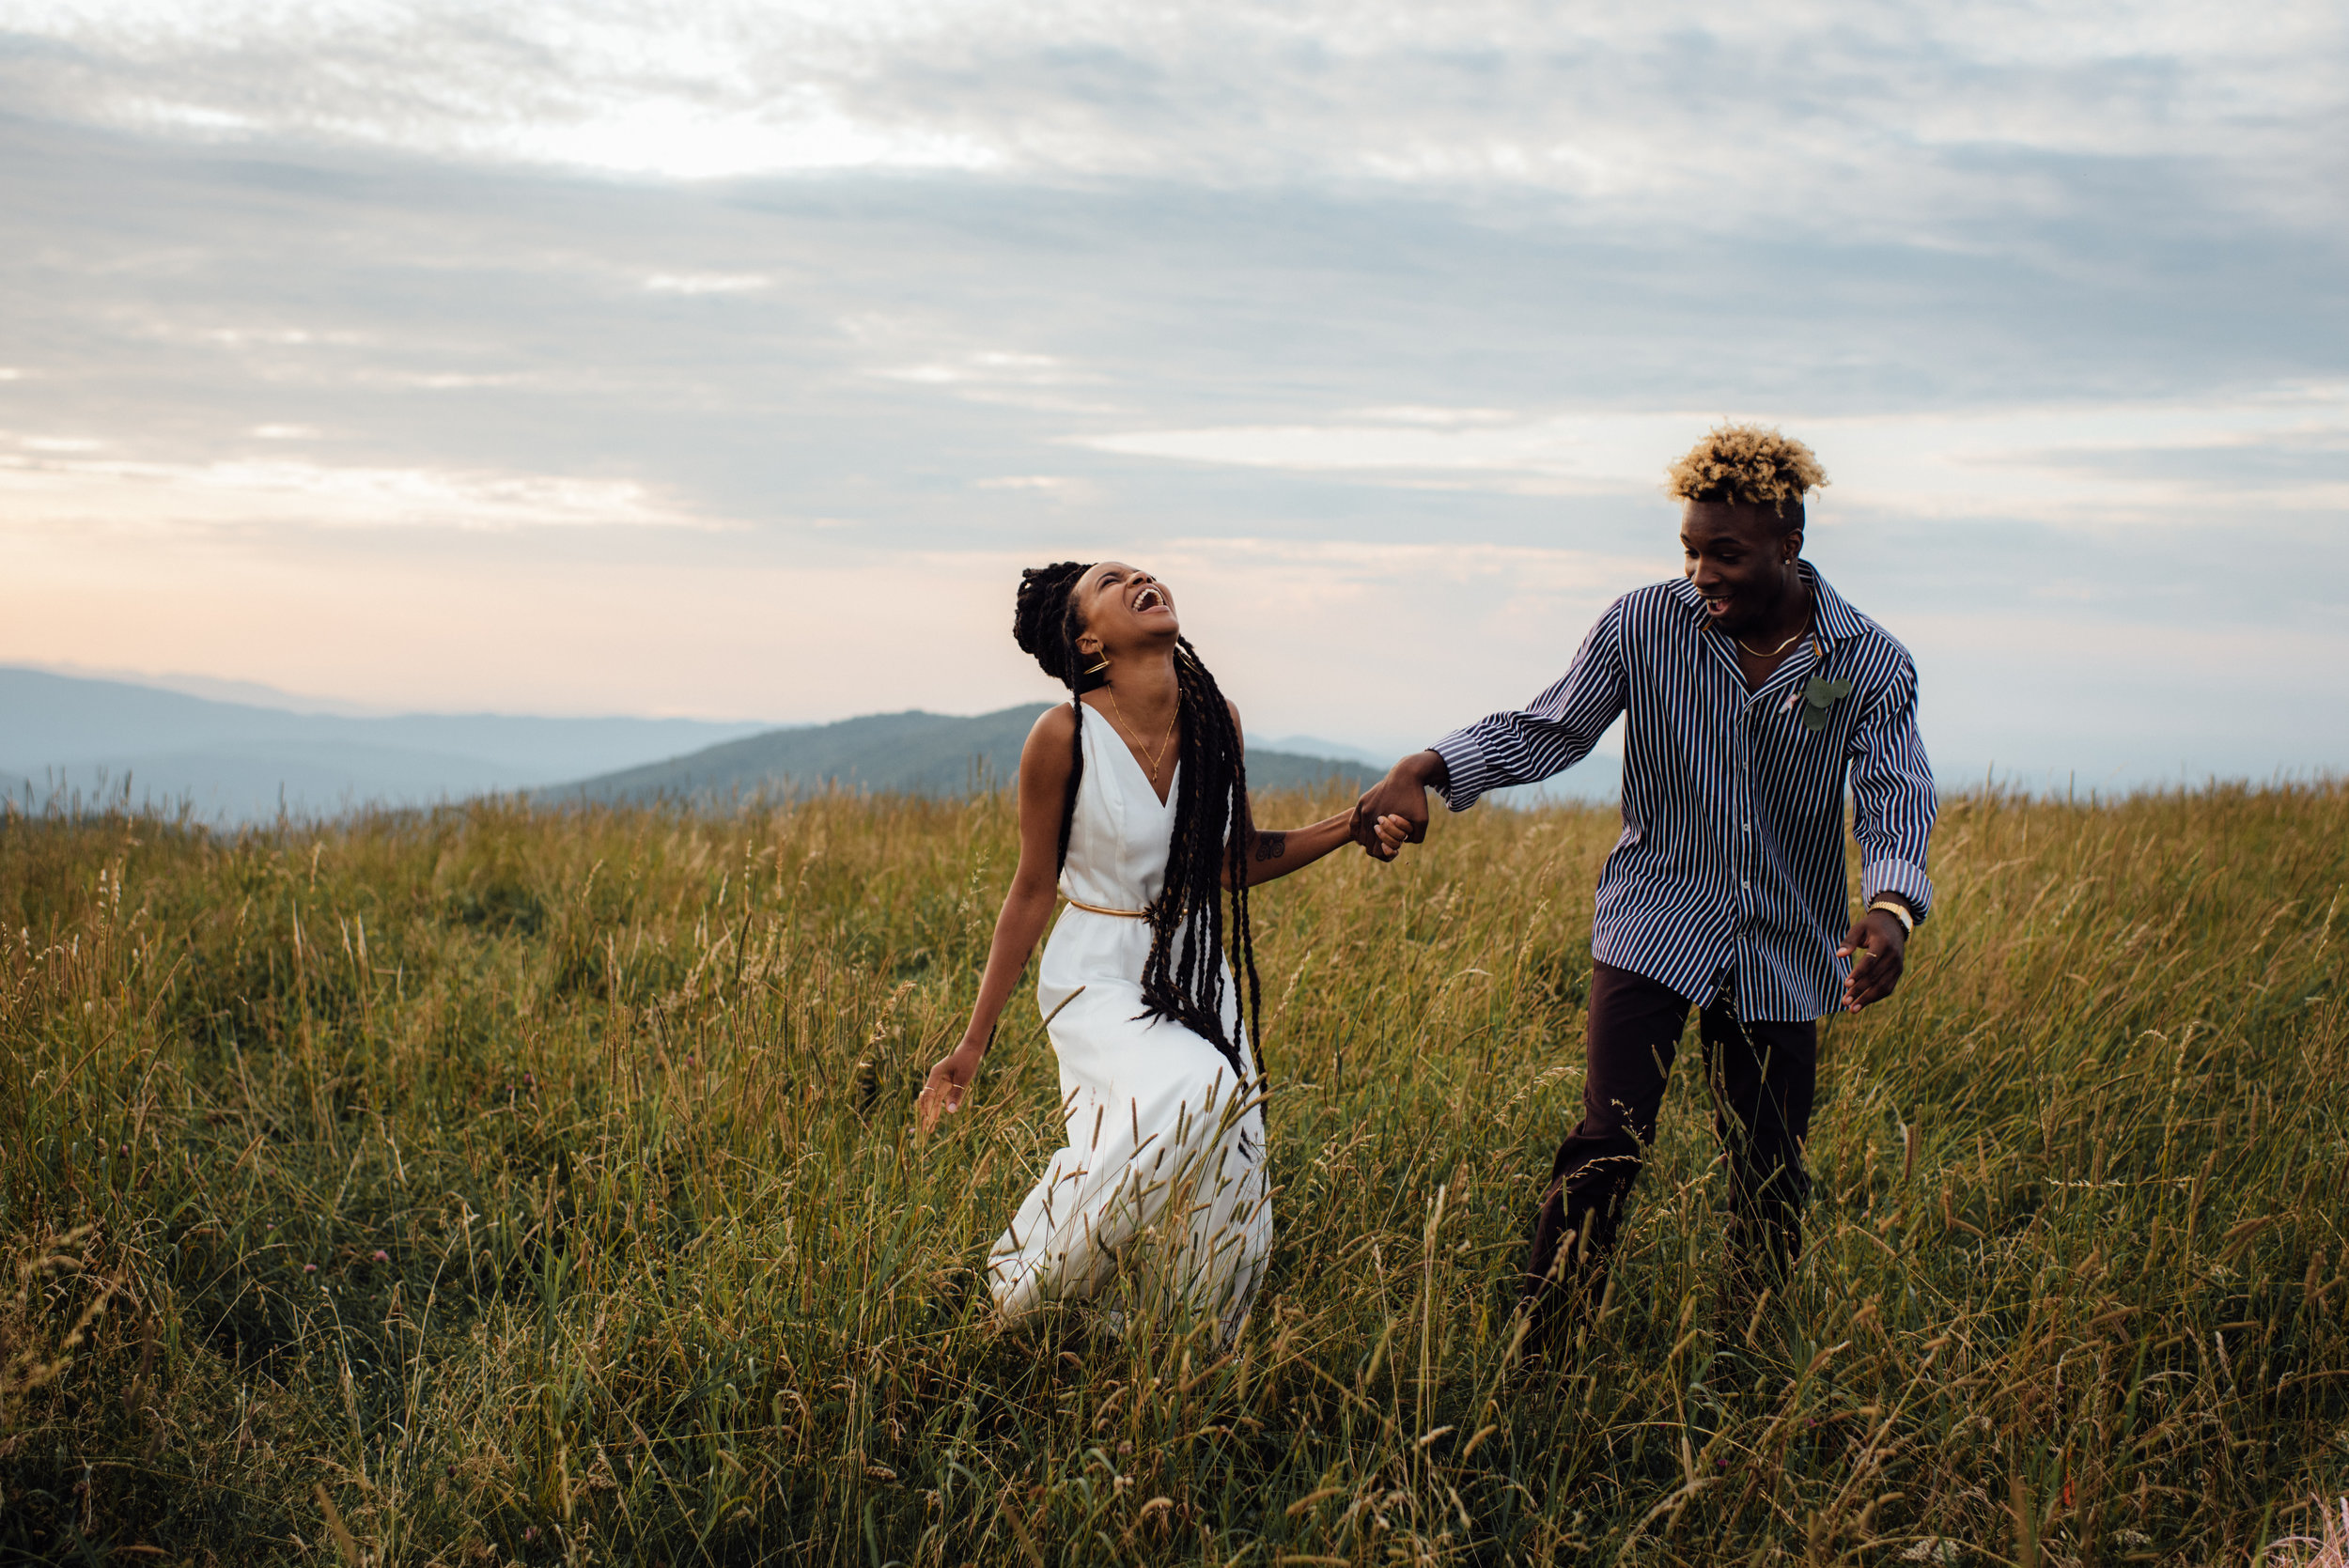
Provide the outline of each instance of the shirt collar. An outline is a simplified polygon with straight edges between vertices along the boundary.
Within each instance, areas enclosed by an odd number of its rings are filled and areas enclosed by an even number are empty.
[[[1808,561],[1798,563],[1813,593],[1815,624],[1828,641],[1838,642],[1860,636],[1865,629],[1860,617],[1828,583]]]
[[[1837,594],[1808,560],[1797,560],[1797,567],[1812,590],[1814,607],[1814,624],[1825,642],[1839,642],[1860,635],[1864,629],[1858,613]],[[1699,626],[1707,625],[1707,615],[1703,599],[1690,580],[1684,576],[1671,582],[1670,593],[1688,609]]]

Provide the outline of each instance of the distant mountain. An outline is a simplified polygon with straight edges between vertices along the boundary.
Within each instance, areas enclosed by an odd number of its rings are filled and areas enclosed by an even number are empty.
[[[1252,737],[1251,745],[1261,744],[1268,749],[1295,754],[1342,759],[1373,767],[1381,776],[1403,753],[1402,749],[1383,754],[1374,749],[1307,735],[1264,737],[1260,742]]]
[[[479,714],[365,718],[297,712],[246,703],[221,702],[116,680],[82,678],[0,667],[0,772],[26,776],[36,801],[62,789],[87,797],[117,793],[127,777],[133,800],[164,805],[187,801],[200,816],[236,820],[273,815],[283,806],[300,813],[332,812],[368,802],[422,803],[497,790],[520,790],[651,761],[759,730],[757,723],[639,719],[553,719]]]
[[[1481,799],[1495,804],[1528,810],[1546,804],[1566,802],[1612,806],[1620,802],[1622,788],[1622,759],[1615,755],[1594,753],[1563,774],[1534,784],[1496,788]]]
[[[551,800],[717,800],[837,784],[856,788],[948,797],[1011,782],[1027,734],[1043,704],[970,718],[906,711],[796,729],[679,720],[528,718],[481,714],[357,717],[226,702],[126,682],[0,667],[0,789],[18,801],[122,800],[168,810],[184,805],[204,820],[240,822],[293,815],[330,815],[370,804],[427,804],[500,791],[535,791]],[[1320,784],[1335,777],[1357,788],[1379,771],[1348,758],[1302,755],[1266,746],[1250,750],[1251,784],[1261,789]]]
[[[862,717],[834,723],[752,736],[658,764],[622,770],[542,792],[547,799],[601,801],[714,800],[837,785],[880,792],[951,797],[1008,784],[1016,777],[1020,748],[1045,705],[1038,703],[967,718],[915,711]],[[1259,790],[1318,785],[1334,778],[1356,789],[1367,784],[1373,772],[1357,762],[1251,748],[1247,761],[1251,787]]]
[[[1557,801],[1616,804],[1621,795],[1621,756],[1613,753],[1595,753],[1567,771],[1536,784],[1498,788],[1484,797],[1497,804],[1526,808]],[[1386,754],[1348,744],[1300,735],[1272,738],[1266,745],[1283,751],[1364,763],[1373,778],[1383,777],[1395,759],[1410,748],[1402,748]]]
[[[400,712],[400,708],[288,690],[268,684],[178,672],[149,672],[63,662],[28,666],[37,672],[80,679],[115,681],[141,688],[179,693],[215,702],[238,704],[296,713],[361,717],[388,717]]]

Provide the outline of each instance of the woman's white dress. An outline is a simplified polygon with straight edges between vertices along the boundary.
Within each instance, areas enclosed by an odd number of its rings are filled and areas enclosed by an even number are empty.
[[[1271,1238],[1262,1107],[1213,1044],[1177,1022],[1142,1017],[1141,979],[1153,934],[1146,920],[1094,913],[1071,904],[1061,913],[1043,954],[1037,997],[1058,1061],[1067,1135],[990,1254],[989,1284],[997,1308],[1013,1319],[1049,1301],[1084,1298],[1103,1291],[1124,1260],[1143,1265],[1140,1281],[1215,1315],[1224,1338],[1237,1331],[1261,1279]],[[1163,886],[1175,792],[1161,803],[1140,765],[1105,722],[1088,711],[1080,729],[1084,764],[1060,885],[1065,896],[1106,908],[1141,911]],[[1225,967],[1223,1020],[1253,1079],[1257,1066],[1241,1027],[1237,989]]]

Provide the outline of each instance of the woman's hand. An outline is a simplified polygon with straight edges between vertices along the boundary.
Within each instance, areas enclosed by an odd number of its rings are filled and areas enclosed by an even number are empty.
[[[960,1110],[984,1054],[984,1048],[966,1040],[932,1067],[916,1105],[920,1130],[926,1138],[934,1128],[941,1116]]]
[[[1354,808],[1348,830],[1349,837],[1376,859],[1390,862],[1396,858],[1403,845],[1410,841],[1414,824],[1400,814],[1378,815],[1372,810],[1367,794]]]

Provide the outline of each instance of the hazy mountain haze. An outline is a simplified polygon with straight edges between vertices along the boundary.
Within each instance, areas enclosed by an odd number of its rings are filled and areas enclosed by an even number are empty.
[[[362,719],[218,702],[128,684],[0,667],[0,790],[19,803],[118,799],[234,823],[276,815],[332,814],[365,805],[427,805],[495,792],[536,792],[548,800],[716,802],[829,787],[948,797],[1010,784],[1041,703],[968,718],[915,711],[866,716],[829,725],[790,727],[702,722],[480,715],[406,715]],[[1360,761],[1250,746],[1251,784],[1257,789],[1365,784],[1374,770]]]
[[[664,757],[769,726],[676,720],[563,719],[478,714],[350,718],[212,701],[124,682],[83,679],[0,667],[0,768],[27,778],[37,799],[60,786],[90,793],[118,790],[127,779],[134,799],[163,803],[185,800],[202,815],[239,818],[273,814],[282,803],[297,811],[323,812],[368,802],[422,803],[497,790],[524,789]]]

